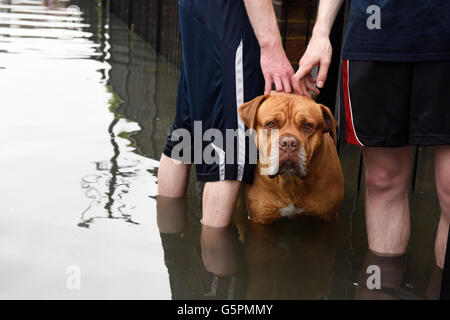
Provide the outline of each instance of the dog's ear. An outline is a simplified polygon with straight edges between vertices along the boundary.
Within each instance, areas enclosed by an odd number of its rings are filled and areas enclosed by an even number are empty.
[[[269,97],[271,95],[261,95],[263,96],[259,96],[252,100],[240,106],[238,111],[240,117],[246,126],[250,129],[255,129],[256,127],[256,118],[258,110],[263,101]]]
[[[325,106],[320,104],[320,106],[322,110],[324,121],[324,132],[329,132],[335,144],[337,143],[337,130],[338,124],[334,117],[329,108]]]

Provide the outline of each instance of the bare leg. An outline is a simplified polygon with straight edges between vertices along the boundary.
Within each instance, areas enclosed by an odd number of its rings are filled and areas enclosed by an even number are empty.
[[[366,221],[368,241],[370,250],[380,255],[394,256],[403,254],[406,250],[408,244],[410,232],[410,216],[408,198],[408,186],[410,177],[412,156],[412,146],[398,148],[376,148],[372,147],[364,148],[363,152],[366,166]]]
[[[240,185],[240,181],[227,181],[210,182],[206,183],[203,194],[203,224],[212,227],[225,227],[229,225],[236,203],[238,197]]]
[[[450,146],[440,146],[435,148],[435,168],[436,188],[441,209],[441,215],[436,237],[435,246],[436,263],[438,267],[442,269],[444,264],[449,227],[450,215]]]
[[[188,179],[189,175],[190,165],[184,164],[179,161],[170,158],[162,154],[160,161],[158,172],[158,194],[162,196],[169,197],[183,197],[186,191]]]

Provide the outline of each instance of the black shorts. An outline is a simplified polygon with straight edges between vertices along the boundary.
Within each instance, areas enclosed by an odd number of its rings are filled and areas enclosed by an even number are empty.
[[[341,138],[348,143],[363,146],[386,147],[399,147],[409,145],[450,145],[450,61],[402,62],[355,61],[343,60],[342,68],[343,72],[341,87],[340,120],[340,128]]]
[[[245,134],[246,128],[238,114],[238,106],[264,93],[264,80],[260,65],[260,48],[248,18],[243,1],[239,0],[217,0],[213,1],[195,0],[179,0],[179,14],[183,56],[177,101],[175,120],[170,131],[164,151],[165,155],[183,162],[195,164],[198,181],[237,180],[252,184],[255,164],[250,164],[248,152],[250,140]],[[222,135],[221,139],[208,136],[209,129],[217,129]],[[211,153],[216,161],[204,161],[204,152]],[[235,130],[235,135],[227,140],[227,129]],[[179,142],[184,142],[190,147],[180,150]],[[190,138],[185,137],[188,132]]]

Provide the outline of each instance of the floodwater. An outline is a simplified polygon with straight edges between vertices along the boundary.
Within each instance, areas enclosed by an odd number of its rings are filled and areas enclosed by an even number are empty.
[[[412,200],[412,235],[407,256],[395,259],[375,257],[368,253],[364,224],[363,185],[359,187],[359,148],[341,145],[340,153],[346,178],[344,202],[337,225],[310,220],[282,221],[271,226],[254,225],[241,218],[229,229],[202,228],[200,222],[202,185],[191,179],[186,199],[159,199],[158,210],[156,176],[159,158],[174,114],[178,73],[178,69],[135,34],[120,20],[101,7],[101,1],[74,1],[0,0],[0,166],[2,170],[0,185],[0,299],[103,299],[162,299],[181,298],[204,299],[421,299],[437,297],[439,285],[439,274],[434,267],[433,244],[439,210],[433,184],[432,152],[421,148]],[[382,290],[366,289],[367,269],[368,265],[379,265],[382,271]]]

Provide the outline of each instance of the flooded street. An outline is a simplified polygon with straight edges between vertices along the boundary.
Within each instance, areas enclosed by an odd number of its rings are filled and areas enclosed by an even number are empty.
[[[86,15],[75,7],[52,10],[39,5],[9,5],[3,0],[0,7],[0,76],[1,98],[1,166],[4,170],[1,186],[2,202],[0,233],[1,298],[170,298],[159,235],[155,220],[155,201],[149,197],[156,194],[156,178],[152,173],[159,162],[134,152],[136,148],[129,137],[141,128],[138,123],[118,113],[119,98],[110,85],[111,65],[119,64],[117,72],[122,72],[128,62],[111,61],[111,51],[116,50],[115,60],[127,59],[127,52],[120,52],[128,43],[117,43],[113,49],[108,42],[109,32],[116,32],[120,35],[128,35],[127,27],[119,23],[118,30],[103,29],[104,34],[95,34],[95,27]],[[81,290],[68,290],[66,285],[69,266],[79,266],[82,277]],[[139,62],[149,68],[156,58],[149,53]],[[97,36],[105,37],[102,44],[98,42]]]
[[[419,155],[422,166],[418,167],[415,189],[412,193],[412,235],[407,256],[402,260],[375,261],[368,251],[364,223],[364,197],[358,186],[359,148],[341,145],[340,154],[346,179],[344,204],[337,225],[307,220],[283,221],[272,226],[251,225],[245,218],[226,231],[200,229],[201,185],[191,178],[187,203],[170,200],[160,202],[157,220],[157,173],[158,161],[174,116],[179,71],[177,67],[129,29],[127,25],[101,5],[102,1],[74,1],[0,0],[0,167],[2,171],[0,186],[0,299],[165,299],[178,298],[207,299],[356,299],[361,298],[424,299],[437,285],[439,277],[434,268],[433,241],[439,212],[434,186],[431,150],[424,148]],[[385,265],[393,289],[376,295],[359,289],[369,264]],[[74,274],[79,281],[72,282]]]

